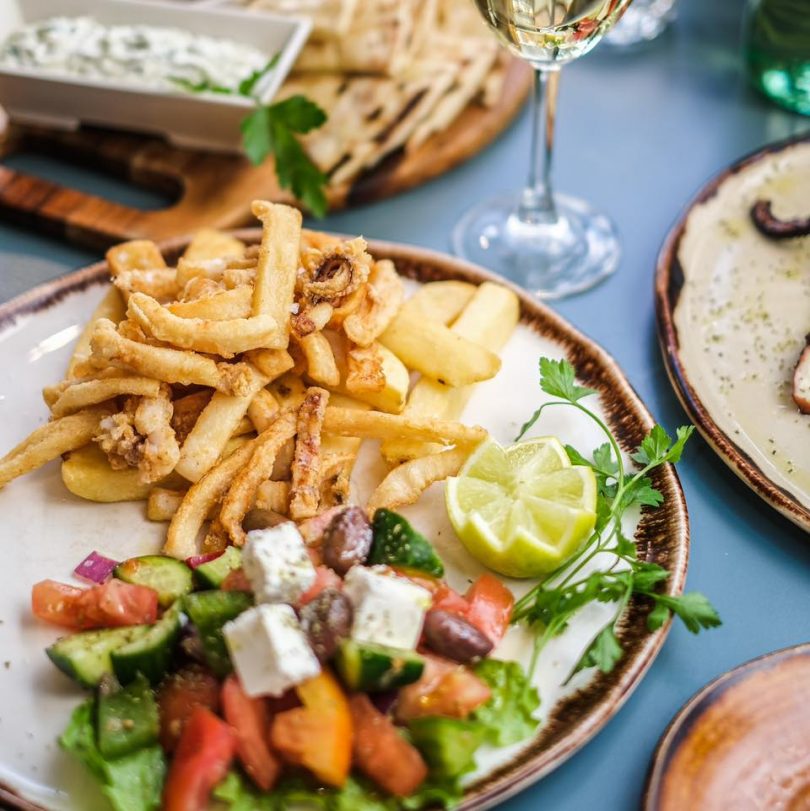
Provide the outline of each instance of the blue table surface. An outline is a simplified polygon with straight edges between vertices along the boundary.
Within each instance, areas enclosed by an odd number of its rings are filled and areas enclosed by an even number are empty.
[[[584,197],[611,214],[621,230],[624,252],[618,272],[596,289],[554,305],[559,312],[612,353],[657,419],[670,428],[687,421],[666,377],[656,339],[653,302],[653,275],[656,256],[666,232],[688,200],[707,179],[735,159],[763,145],[810,129],[810,120],[777,109],[747,87],[740,55],[742,2],[738,0],[680,0],[678,20],[662,38],[640,52],[615,54],[604,47],[564,70],[559,111],[555,181],[559,190]],[[695,637],[675,626],[651,670],[616,718],[590,743],[547,778],[501,806],[509,811],[539,808],[622,810],[638,807],[654,746],[673,715],[697,689],[724,671],[755,656],[810,639],[810,539],[746,489],[699,437],[693,440],[680,469],[692,521],[692,548],[688,587],[708,593],[725,620],[720,629]],[[493,146],[442,178],[390,200],[326,218],[322,227],[449,250],[449,232],[466,207],[479,199],[522,185],[529,150],[529,120],[526,112]],[[0,301],[98,258],[97,254],[0,222]],[[12,165],[134,205],[156,206],[155,196],[63,164],[59,166],[35,156],[17,156]]]

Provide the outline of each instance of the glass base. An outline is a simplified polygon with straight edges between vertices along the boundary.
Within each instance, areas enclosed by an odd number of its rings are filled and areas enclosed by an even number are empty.
[[[516,213],[524,196],[518,192],[482,202],[468,211],[457,224],[452,235],[452,248],[458,256],[483,266],[525,288],[540,299],[557,299],[581,292],[593,286],[615,271],[620,257],[620,244],[615,226],[606,216],[595,211],[584,201],[561,195],[554,196],[558,216],[556,220],[527,223],[519,219]]]

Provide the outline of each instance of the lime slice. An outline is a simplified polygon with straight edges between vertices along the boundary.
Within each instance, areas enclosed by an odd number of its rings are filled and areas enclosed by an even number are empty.
[[[536,577],[553,570],[576,551],[594,530],[596,503],[596,481],[592,469],[582,466],[572,466],[562,445],[554,436],[530,439],[505,449],[494,441],[485,442],[468,460],[457,477],[447,479],[446,502],[449,517],[460,539],[471,554],[491,569],[510,577]]]

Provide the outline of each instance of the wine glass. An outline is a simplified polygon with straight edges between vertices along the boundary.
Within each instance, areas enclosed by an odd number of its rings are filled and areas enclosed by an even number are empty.
[[[474,0],[480,12],[509,50],[529,62],[535,71],[531,162],[527,186],[520,192],[483,201],[469,210],[455,227],[452,240],[456,254],[483,265],[525,287],[541,298],[559,298],[587,289],[614,271],[621,251],[615,226],[607,216],[594,210],[584,201],[552,192],[551,173],[557,93],[561,66],[589,52],[617,21],[632,0]]]

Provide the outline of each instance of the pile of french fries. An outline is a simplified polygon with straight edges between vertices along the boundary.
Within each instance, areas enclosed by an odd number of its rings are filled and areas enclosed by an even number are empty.
[[[368,511],[412,504],[429,485],[456,474],[468,455],[486,436],[485,429],[458,421],[476,383],[492,378],[500,368],[499,352],[515,328],[520,310],[515,293],[499,285],[446,281],[424,284],[406,301],[403,283],[392,261],[372,258],[362,237],[350,240],[302,229],[300,212],[286,206],[256,200],[252,211],[262,223],[261,244],[249,246],[228,234],[205,229],[196,235],[174,267],[169,267],[154,242],[134,241],[115,246],[106,253],[113,282],[78,340],[64,380],[43,390],[51,419],[0,460],[0,486],[61,456],[63,482],[72,493],[95,502],[145,500],[149,520],[169,522],[164,553],[181,558],[243,544],[249,527],[289,518],[306,527],[323,523],[333,509],[351,501],[351,473],[363,440],[377,440],[390,469],[369,498]]]

